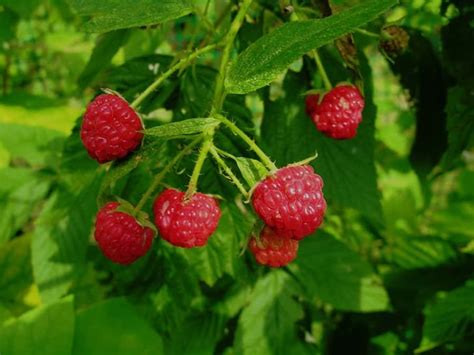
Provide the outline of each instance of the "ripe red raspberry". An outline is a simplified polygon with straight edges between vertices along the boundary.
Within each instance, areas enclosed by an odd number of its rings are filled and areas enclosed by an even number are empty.
[[[358,126],[362,120],[362,113],[365,104],[364,99],[359,91],[355,86],[349,85],[342,85],[334,88],[325,94],[321,102],[312,118],[318,130],[327,136],[336,139],[348,139],[352,138],[356,135]]]
[[[321,225],[326,207],[326,203],[322,193],[323,182],[320,176],[314,173],[313,167],[307,165],[302,166],[289,166],[279,169],[273,176],[269,176],[258,184],[253,192],[252,199],[253,207],[262,220],[279,235],[284,237],[296,239],[301,239],[311,234]]]
[[[139,224],[135,218],[127,213],[115,211],[120,204],[117,202],[109,202],[98,212],[95,225],[95,238],[103,254],[113,262],[121,264],[130,264],[147,253],[151,246],[154,234],[152,229]]]
[[[187,248],[197,247],[205,245],[212,233],[216,230],[221,214],[220,209],[216,200],[210,196],[201,193],[197,193],[192,196],[189,201],[184,201],[185,193],[174,189],[166,189],[157,198],[154,203],[153,209],[154,209],[155,222],[163,239],[176,246]]]
[[[281,267],[286,265],[293,261],[296,257],[298,248],[298,241],[293,239],[289,239],[278,235],[272,230],[269,227],[265,226],[258,239],[254,237],[249,240],[249,248],[254,255],[257,262],[262,265],[266,265],[272,267]]]
[[[315,113],[318,106],[319,99],[320,95],[318,94],[311,94],[306,96],[305,101],[306,114],[310,117],[312,118]]]
[[[108,94],[104,94],[97,97],[88,106],[85,113],[81,129],[81,139],[88,152],[91,157],[101,163],[125,157],[132,151],[140,145],[143,137],[143,125],[137,113],[130,107],[126,101],[116,95]]]

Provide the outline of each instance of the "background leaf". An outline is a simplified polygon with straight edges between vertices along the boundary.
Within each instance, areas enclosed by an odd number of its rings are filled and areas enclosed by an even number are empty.
[[[70,0],[72,7],[79,15],[92,17],[84,25],[83,29],[88,32],[105,32],[125,28],[149,25],[160,23],[178,18],[188,14],[192,11],[192,7],[183,0],[162,0],[158,1],[150,0],[128,0],[124,1],[120,0],[106,0],[98,2],[94,0]]]
[[[293,22],[288,23],[276,30],[262,37],[247,48],[237,59],[229,70],[226,82],[226,88],[230,93],[241,94],[251,92],[268,84],[300,57],[312,49],[318,48],[359,27],[386,11],[392,6],[396,4],[396,0],[368,0],[351,8],[323,19]]]

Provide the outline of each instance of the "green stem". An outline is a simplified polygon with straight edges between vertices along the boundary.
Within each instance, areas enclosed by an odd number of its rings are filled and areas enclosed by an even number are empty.
[[[212,44],[197,50],[193,53],[177,62],[176,64],[171,67],[164,73],[160,76],[144,91],[129,105],[133,108],[137,108],[143,101],[147,97],[155,90],[168,78],[175,72],[188,65],[189,62],[197,57],[218,47],[218,44]]]
[[[266,167],[272,172],[277,170],[276,166],[271,160],[251,138],[241,130],[232,122],[225,117],[221,115],[216,115],[216,118],[220,120],[224,124],[235,134],[239,136],[242,140],[246,142],[249,146],[257,155]]]
[[[358,28],[357,27],[356,31],[367,36],[376,38],[380,38],[380,34],[375,33],[364,29]]]
[[[221,111],[226,94],[225,92],[224,85],[227,67],[229,62],[234,40],[244,20],[247,11],[251,4],[253,0],[244,0],[241,5],[239,11],[234,19],[226,36],[224,40],[225,45],[221,61],[218,75],[216,83],[214,95],[213,106],[211,112],[211,116],[216,113]]]
[[[221,157],[215,147],[211,147],[210,152],[213,157],[216,161],[217,163],[224,171],[245,198],[248,198],[248,193],[241,182],[240,181],[235,175],[230,168]]]
[[[160,173],[157,174],[153,182],[149,187],[136,206],[134,212],[136,213],[142,209],[146,202],[155,191],[158,186],[162,180],[171,169],[187,154],[203,139],[201,135],[191,142],[174,157],[174,159],[167,164]]]
[[[197,190],[197,186],[199,178],[203,165],[212,146],[213,142],[214,128],[212,130],[205,133],[205,137],[203,142],[191,177],[188,186],[185,196],[185,200],[189,200],[194,194]]]
[[[328,90],[328,91],[332,89],[332,85],[327,74],[317,50],[315,48],[312,52],[319,71],[324,83],[326,90]]]

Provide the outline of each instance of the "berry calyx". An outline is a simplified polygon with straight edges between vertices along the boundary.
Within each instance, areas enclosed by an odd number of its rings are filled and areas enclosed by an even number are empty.
[[[252,237],[249,242],[249,248],[256,260],[258,264],[274,267],[281,267],[286,265],[293,261],[297,257],[298,244],[297,240],[285,238],[278,235],[266,225],[260,234],[259,238]]]
[[[352,85],[341,85],[334,88],[325,94],[320,104],[316,109],[312,119],[318,130],[327,136],[336,139],[349,139],[354,137],[357,133],[357,129],[362,120],[362,114],[365,104],[364,99],[358,89]]]
[[[389,58],[394,59],[399,56],[405,52],[409,45],[410,36],[406,30],[401,27],[395,25],[391,25],[382,29],[381,34],[381,39],[379,43],[379,47]]]
[[[103,163],[125,157],[140,145],[143,137],[143,126],[140,118],[136,112],[132,109],[126,101],[118,96],[110,94],[102,94],[95,98],[88,106],[85,112],[80,134],[82,141],[90,156],[100,163]]]
[[[319,175],[315,173],[312,167],[308,165],[300,166],[288,166],[277,170],[275,174],[266,178],[257,185],[253,193],[252,198],[253,207],[261,219],[280,236],[288,238],[301,239],[313,233],[321,225],[326,208],[326,202],[324,198],[322,190],[323,186],[323,180]]]
[[[305,110],[307,115],[312,118],[313,114],[314,115],[319,104],[319,99],[320,95],[318,94],[309,94],[311,95],[307,95],[305,99]]]
[[[179,247],[188,248],[204,246],[217,227],[221,215],[221,211],[217,201],[212,197],[208,195],[200,193],[196,193],[188,200],[185,199],[185,193],[175,189],[166,189],[156,198],[153,208],[154,211],[155,223],[163,239],[174,245]]]
[[[105,256],[113,262],[126,265],[132,263],[146,254],[152,244],[154,233],[151,228],[142,226],[132,215],[115,210],[121,205],[117,202],[110,202],[103,206],[99,211],[96,217],[95,230],[94,235],[99,247]]]

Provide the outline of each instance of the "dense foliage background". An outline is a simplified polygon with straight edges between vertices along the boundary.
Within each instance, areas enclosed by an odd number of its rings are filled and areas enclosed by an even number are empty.
[[[404,0],[382,16],[368,15],[373,6],[391,1],[334,0],[329,2],[335,15],[362,3],[369,4],[346,21],[336,21],[321,33],[289,32],[278,44],[288,44],[286,59],[255,67],[241,61],[231,68],[228,87],[248,95],[228,95],[224,107],[227,116],[252,135],[280,167],[319,153],[319,158],[311,163],[324,180],[328,207],[323,228],[301,243],[298,259],[285,269],[273,270],[257,266],[244,247],[257,218],[211,160],[206,162],[199,189],[222,196],[223,217],[207,248],[188,250],[177,249],[157,239],[150,254],[129,267],[117,266],[105,259],[91,239],[93,220],[99,204],[115,194],[136,204],[156,172],[179,151],[182,141],[152,138],[130,159],[111,166],[100,166],[83,150],[78,131],[85,105],[103,88],[111,88],[131,100],[187,51],[224,36],[238,9],[237,1],[70,0],[0,0],[0,53],[1,91],[0,104],[0,354],[5,355],[30,354],[405,354],[471,354],[474,350],[474,209],[473,6],[462,0]],[[333,83],[363,79],[367,107],[356,139],[336,142],[319,134],[304,112],[304,92],[323,86],[312,57],[299,53],[309,45],[321,46],[318,35],[353,32],[358,55],[342,58],[332,43],[320,48],[320,54]],[[172,77],[142,103],[140,110],[147,128],[194,117],[207,117],[220,56],[218,49],[203,56]],[[320,18],[328,2],[317,0],[255,0],[237,37],[232,62],[248,46],[290,20],[292,9],[301,18]],[[378,51],[378,38],[357,32],[353,26],[377,33],[389,21],[404,26],[411,36],[408,51],[392,61]],[[235,136],[222,129],[215,138],[220,145],[237,156],[254,157]],[[184,189],[194,161],[190,156],[165,182]],[[252,47],[262,59],[276,52],[274,47]],[[286,69],[285,60],[293,63]]]

